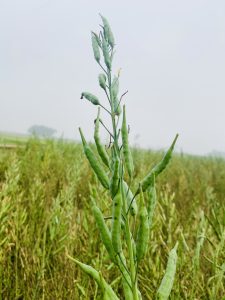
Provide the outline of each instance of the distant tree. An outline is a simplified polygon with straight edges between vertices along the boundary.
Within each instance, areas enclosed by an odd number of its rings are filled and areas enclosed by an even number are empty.
[[[57,131],[55,129],[51,128],[41,125],[34,125],[32,126],[28,129],[28,133],[33,134],[31,135],[35,135],[39,137],[48,138],[52,137]]]

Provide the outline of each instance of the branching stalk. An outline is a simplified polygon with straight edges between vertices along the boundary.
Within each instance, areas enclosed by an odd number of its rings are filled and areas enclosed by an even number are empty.
[[[99,111],[95,131],[95,141],[98,152],[102,162],[109,168],[107,174],[104,168],[87,143],[81,129],[80,132],[85,154],[92,168],[103,187],[108,191],[112,201],[112,213],[110,217],[104,217],[98,207],[94,204],[95,217],[102,241],[113,263],[118,267],[123,279],[124,296],[126,300],[140,300],[141,296],[138,287],[138,266],[140,262],[144,257],[147,251],[148,240],[149,236],[148,215],[149,215],[143,194],[152,184],[153,180],[164,170],[170,159],[177,137],[176,136],[171,146],[159,164],[154,167],[140,183],[135,195],[132,194],[131,187],[135,173],[132,155],[129,145],[129,130],[127,129],[125,105],[123,108],[123,119],[120,124],[120,119],[121,109],[120,104],[127,91],[119,97],[119,75],[112,77],[112,64],[115,44],[113,35],[108,22],[104,17],[100,15],[103,23],[102,30],[99,35],[92,34],[92,45],[95,59],[104,73],[99,74],[99,85],[104,90],[110,109],[106,108],[99,100],[96,96],[88,92],[83,92],[81,98],[85,98],[93,104],[102,107],[109,115],[111,119],[111,130],[108,129],[99,117]],[[104,299],[109,299],[106,297],[114,293],[104,280],[101,274],[88,265],[80,264],[84,270],[94,278],[101,287],[105,295]],[[98,132],[99,128],[99,123],[101,123],[108,133],[110,138],[111,154],[111,158],[105,148],[101,143]],[[167,296],[170,292],[173,283],[170,281],[170,290],[166,290],[164,282],[168,282],[169,274],[162,282],[159,293],[166,292]],[[135,198],[140,193],[141,204],[140,207],[140,212],[138,215],[138,207]],[[109,219],[113,219],[111,228],[104,222]],[[135,242],[132,235],[132,230],[137,232],[137,239]],[[123,256],[124,246],[128,257]],[[129,177],[128,186],[125,180],[127,175]],[[130,219],[134,217],[134,222]],[[175,268],[173,264],[173,273]],[[98,201],[91,201],[94,203]],[[138,218],[134,216],[137,214]]]

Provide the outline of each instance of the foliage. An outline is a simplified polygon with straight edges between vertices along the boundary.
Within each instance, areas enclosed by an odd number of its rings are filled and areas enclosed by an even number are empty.
[[[44,144],[36,139],[30,139],[22,148],[2,151],[0,159],[0,299],[101,299],[100,290],[82,272],[74,263],[65,257],[65,249],[74,257],[102,271],[102,275],[121,296],[122,294],[121,278],[115,266],[108,266],[108,255],[98,234],[94,217],[91,210],[92,205],[89,196],[88,180],[101,196],[98,200],[104,214],[110,207],[109,196],[97,181],[83,155],[81,146],[60,141],[48,141]],[[146,255],[139,268],[139,287],[144,299],[154,299],[166,266],[169,251],[179,239],[178,262],[176,276],[170,298],[175,300],[192,299],[223,299],[224,291],[224,269],[225,251],[224,238],[225,234],[224,203],[225,161],[221,159],[198,157],[176,154],[169,167],[158,180],[156,211],[151,228],[150,238],[151,242]],[[146,172],[147,167],[155,164],[162,157],[162,153],[133,149],[136,182],[140,180]],[[199,253],[199,264],[193,259],[204,230],[204,240]],[[203,210],[205,220],[199,228]]]
[[[111,261],[117,268],[120,274],[123,288],[123,297],[127,300],[141,300],[142,296],[138,287],[139,273],[139,267],[141,262],[144,258],[148,249],[150,229],[157,201],[155,183],[158,177],[167,166],[171,158],[172,154],[178,136],[177,134],[170,147],[160,162],[157,163],[138,184],[135,194],[133,196],[132,191],[134,180],[134,166],[132,154],[129,145],[129,132],[127,124],[126,111],[125,105],[123,105],[122,124],[120,118],[122,110],[121,103],[125,94],[119,95],[119,73],[116,77],[112,75],[112,66],[115,49],[115,42],[114,37],[107,19],[101,16],[103,24],[102,29],[99,34],[92,32],[92,43],[94,58],[104,73],[99,74],[98,78],[100,87],[104,90],[106,100],[108,100],[108,107],[94,95],[89,92],[83,92],[80,97],[89,101],[98,108],[97,118],[95,122],[95,131],[94,136],[98,157],[94,153],[90,146],[87,143],[80,127],[79,129],[85,155],[98,179],[109,195],[112,203],[111,207],[107,213],[111,216],[111,225],[106,223],[104,215],[98,202],[102,195],[97,193],[96,189],[91,187],[92,210],[98,229],[102,241],[107,251]],[[170,252],[167,267],[159,289],[157,294],[159,299],[166,300],[170,295],[172,288],[176,270],[176,261],[178,242]],[[68,255],[82,270],[93,278],[102,290],[102,297],[106,300],[113,299],[117,299],[117,291],[113,291],[110,284],[100,284],[99,278],[106,282],[100,271],[95,270],[92,266],[85,265],[77,260]],[[107,130],[110,140],[109,151],[101,143],[99,133],[100,125]],[[111,120],[111,128],[108,128],[100,118],[100,107],[104,109],[109,115]]]
[[[106,110],[112,121],[111,143],[110,151],[102,145],[99,136],[99,126],[106,127],[100,117],[100,110],[98,110],[94,135],[96,147],[87,143],[81,129],[80,130],[84,152],[90,164],[84,159],[81,145],[49,140],[41,141],[34,137],[24,141],[16,147],[1,149],[0,156],[0,293],[1,299],[139,299],[147,299],[224,299],[225,257],[225,209],[224,205],[225,185],[225,162],[221,159],[194,157],[176,154],[168,169],[164,170],[170,159],[177,136],[166,154],[130,148],[125,109],[120,107],[122,97],[119,98],[119,75],[112,78],[112,63],[115,41],[107,20],[102,16],[103,30],[99,35],[92,33],[92,43],[95,59],[104,72],[98,78],[100,87],[105,91],[111,109],[106,108],[96,96],[88,92],[82,92],[82,98]],[[95,286],[82,272],[86,273],[96,282]],[[122,114],[122,124],[118,121]],[[102,54],[105,66],[102,66]]]

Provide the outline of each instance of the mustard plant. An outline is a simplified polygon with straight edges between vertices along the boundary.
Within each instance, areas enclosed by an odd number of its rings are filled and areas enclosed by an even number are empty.
[[[155,186],[158,176],[167,166],[171,158],[172,154],[178,135],[176,135],[170,147],[162,159],[157,165],[153,167],[140,183],[135,188],[134,185],[135,171],[131,149],[129,145],[129,133],[126,116],[126,108],[122,103],[126,93],[120,95],[119,90],[119,84],[120,74],[113,75],[113,61],[115,50],[115,40],[110,26],[106,18],[100,15],[102,22],[101,29],[99,33],[92,32],[92,46],[95,59],[100,68],[101,72],[98,77],[99,86],[103,89],[106,99],[106,104],[96,96],[89,92],[82,92],[81,98],[89,101],[94,105],[98,107],[95,123],[94,138],[97,151],[93,151],[85,138],[81,128],[79,130],[83,146],[84,152],[91,166],[99,181],[108,194],[111,199],[111,224],[107,223],[103,214],[98,204],[98,195],[94,187],[90,194],[92,205],[92,214],[96,221],[102,242],[104,245],[111,261],[118,269],[121,274],[123,290],[123,295],[118,295],[106,281],[103,277],[102,272],[92,267],[81,262],[67,254],[67,256],[77,264],[84,272],[93,278],[101,289],[103,299],[115,299],[138,300],[142,299],[141,292],[138,287],[138,270],[140,262],[143,260],[148,250],[149,239],[152,222],[157,199]],[[157,293],[158,299],[168,299],[171,291],[175,275],[177,256],[176,252],[178,245],[177,243],[174,248],[170,251],[167,267],[163,278]],[[108,131],[110,143],[107,149],[101,142],[99,132],[100,126]],[[108,129],[100,117],[100,109],[105,110],[111,119],[111,128]],[[134,187],[135,192],[131,192]]]

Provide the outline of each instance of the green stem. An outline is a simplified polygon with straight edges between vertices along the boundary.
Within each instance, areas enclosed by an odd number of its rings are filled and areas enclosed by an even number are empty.
[[[132,290],[133,296],[133,300],[139,300],[137,284],[136,275],[135,261],[134,259],[132,241],[131,233],[129,225],[129,219],[128,215],[125,221],[125,233],[129,259],[130,263],[130,273]],[[120,151],[118,141],[117,126],[115,118],[115,115],[113,107],[112,89],[111,74],[109,70],[108,70],[107,74],[109,90],[109,95],[111,107],[111,115],[113,131],[114,139],[114,147],[119,158],[120,156]],[[123,204],[124,212],[126,216],[127,209],[127,205],[123,187],[122,182],[121,184],[122,192]]]
[[[129,223],[129,218],[128,215],[125,221],[125,233],[128,250],[129,259],[130,263],[130,270],[132,286],[133,297],[134,300],[138,300],[139,299],[138,292],[136,276],[136,271],[134,258],[133,251],[132,240],[130,228]],[[124,196],[124,192],[123,187],[122,185],[122,194],[124,206],[125,213],[127,209],[126,200]]]
[[[114,143],[116,151],[116,152],[119,158],[119,152],[118,139],[116,123],[115,116],[113,108],[112,90],[111,74],[109,70],[107,74],[108,79],[109,89],[109,95],[111,107],[111,115],[113,131],[114,139]]]

